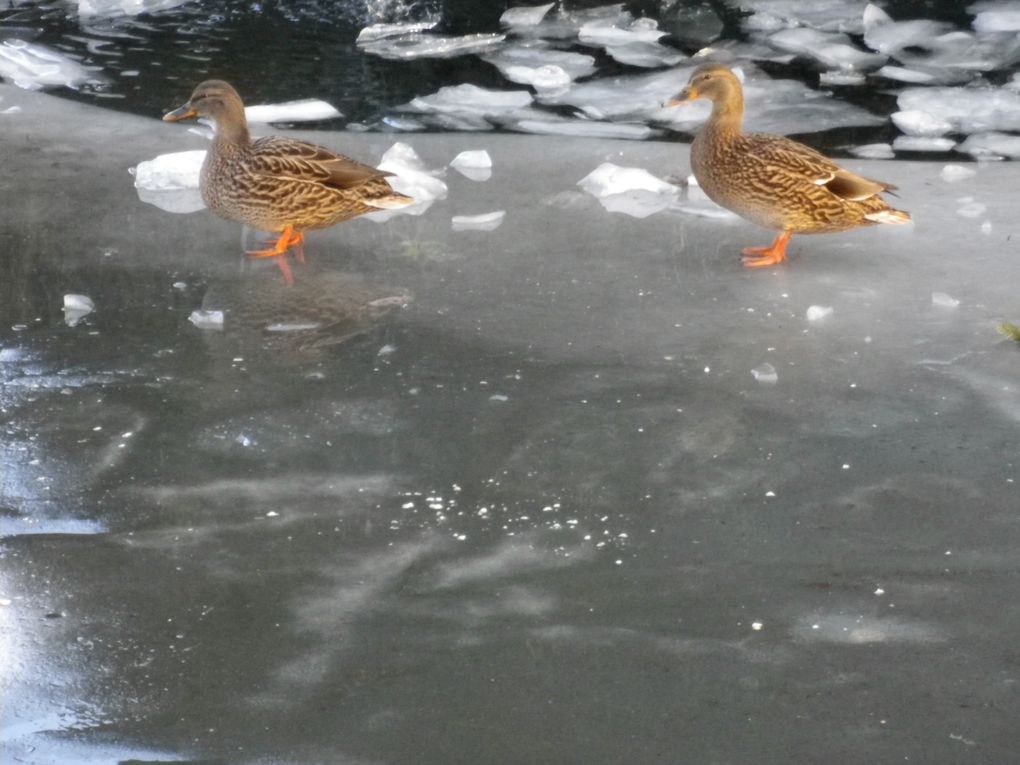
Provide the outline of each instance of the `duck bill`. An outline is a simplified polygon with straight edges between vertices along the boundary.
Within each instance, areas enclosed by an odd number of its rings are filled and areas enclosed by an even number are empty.
[[[196,110],[187,104],[164,115],[162,119],[169,122],[177,122],[190,119],[194,119],[199,116]]]
[[[685,88],[673,98],[666,101],[664,105],[667,107],[674,107],[696,99],[699,97],[696,89],[689,86]]]

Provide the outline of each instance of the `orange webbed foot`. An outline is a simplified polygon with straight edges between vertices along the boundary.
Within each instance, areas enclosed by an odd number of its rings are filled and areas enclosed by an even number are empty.
[[[287,284],[292,285],[294,281],[293,274],[287,261],[288,252],[294,247],[294,256],[298,262],[304,263],[304,238],[303,234],[295,230],[292,226],[288,226],[275,241],[271,249],[247,251],[247,256],[254,258],[274,258]]]
[[[760,268],[772,266],[786,261],[786,249],[793,232],[783,231],[769,247],[748,247],[743,250],[743,266],[750,268]]]

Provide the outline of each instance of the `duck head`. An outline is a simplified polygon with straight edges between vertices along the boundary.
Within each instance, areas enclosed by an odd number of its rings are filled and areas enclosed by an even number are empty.
[[[697,68],[692,74],[686,87],[673,98],[667,101],[665,105],[671,107],[696,99],[703,98],[716,102],[728,102],[738,99],[742,96],[742,87],[740,81],[730,68],[717,64],[706,64]]]

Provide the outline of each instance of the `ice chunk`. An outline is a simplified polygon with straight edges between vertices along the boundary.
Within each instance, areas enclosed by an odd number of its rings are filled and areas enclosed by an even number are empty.
[[[891,116],[892,121],[903,133],[913,136],[923,136],[930,137],[943,135],[951,131],[954,126],[946,120],[923,110],[907,110],[895,112]]]
[[[850,149],[850,153],[857,157],[875,159],[889,159],[894,158],[895,154],[891,145],[887,143],[877,143],[858,146]]]
[[[409,110],[424,114],[443,114],[481,118],[507,113],[530,105],[533,101],[531,94],[523,90],[505,91],[489,90],[470,84],[442,87],[434,94],[415,98],[405,107]]]
[[[136,190],[140,200],[169,212],[182,214],[194,212],[205,207],[199,189],[201,167],[206,154],[203,149],[160,155],[151,160],[141,162],[132,170]]]
[[[506,10],[500,17],[500,23],[505,26],[513,28],[518,27],[526,27],[538,25],[553,7],[556,3],[549,3],[549,4],[531,7],[512,7]]]
[[[987,235],[991,233],[992,229],[992,224],[990,220],[985,220],[982,224],[980,228],[983,234]]]
[[[663,5],[664,9],[660,21],[681,44],[689,48],[701,48],[719,38],[725,26],[716,9],[707,4],[692,4],[685,2],[672,4],[668,9]]]
[[[778,381],[778,374],[776,369],[771,363],[765,362],[750,371],[755,380],[764,384],[776,384]]]
[[[383,125],[396,131],[411,132],[425,130],[427,126],[417,120],[411,118],[388,115],[381,119]],[[359,125],[357,132],[366,132],[371,129],[369,126]],[[348,124],[347,129],[350,130],[354,129],[352,124]]]
[[[955,308],[959,306],[960,300],[954,298],[946,293],[936,291],[931,294],[932,304],[935,306],[947,308]]]
[[[519,119],[506,122],[504,127],[521,132],[542,135],[566,135],[593,138],[644,140],[657,135],[661,132],[645,125],[621,123],[613,123],[582,119],[558,118],[553,114],[541,119]]]
[[[484,56],[483,59],[495,66],[506,76],[506,69],[513,67],[524,67],[534,69],[546,66],[556,66],[565,72],[572,80],[593,74],[596,69],[594,57],[586,54],[550,49],[545,43],[508,45]]]
[[[937,79],[935,74],[917,69],[912,69],[891,65],[886,65],[879,69],[876,74],[896,81],[912,83],[927,83],[932,82]]]
[[[91,85],[100,84],[105,80],[68,56],[46,46],[13,38],[0,42],[0,77],[19,87],[30,90],[37,90],[48,87],[64,86],[75,89],[87,84]]]
[[[424,58],[449,58],[463,55],[483,53],[497,47],[506,39],[504,34],[471,34],[457,37],[422,34],[412,34],[404,36],[392,37],[358,42],[358,46],[363,52],[392,60],[408,60]]]
[[[510,65],[502,68],[503,75],[511,81],[516,83],[530,85],[538,91],[564,92],[570,85],[572,79],[570,75],[560,67],[555,65],[547,65],[533,68],[531,67]]]
[[[393,37],[407,37],[431,30],[438,24],[439,18],[421,22],[385,23],[374,24],[364,28],[360,31],[356,40],[358,44],[367,43]]]
[[[474,150],[460,152],[451,162],[450,166],[469,179],[476,181],[486,181],[492,176],[492,162],[487,150]]]
[[[890,56],[895,56],[907,47],[918,47],[929,48],[933,39],[949,30],[951,25],[927,19],[917,19],[901,21],[893,21],[885,11],[870,3],[863,13],[864,42],[871,49]]]
[[[129,16],[166,10],[185,4],[188,0],[78,0],[78,17],[86,18],[92,16]]]
[[[898,151],[929,152],[946,152],[952,150],[957,143],[951,139],[939,137],[907,136],[898,136],[893,143],[893,148]]]
[[[974,169],[957,164],[947,164],[941,171],[940,176],[944,181],[952,183],[967,179],[977,174]]]
[[[222,330],[224,323],[224,312],[220,310],[195,310],[189,316],[189,321],[197,328],[203,330]]]
[[[975,3],[968,7],[969,12],[975,14],[973,28],[977,31],[983,33],[1013,33],[1020,32],[1020,11],[1015,2],[1005,2],[1001,0],[991,2],[987,1]]]
[[[1013,159],[1020,158],[1020,136],[993,131],[989,132],[977,133],[971,135],[956,148],[959,150],[980,158],[994,158],[1007,157]]]
[[[602,19],[585,23],[578,31],[578,38],[581,43],[597,47],[619,46],[632,43],[647,42],[656,42],[667,33],[658,28],[658,24],[656,20],[649,18],[641,18],[631,21],[628,13],[614,19]]]
[[[579,181],[577,185],[600,201],[604,208],[612,212],[620,212],[638,218],[643,218],[668,208],[677,200],[679,189],[640,168],[622,167],[606,161],[587,176]]]
[[[970,133],[985,130],[1020,130],[1020,94],[1005,88],[992,88],[934,87],[930,88],[908,88],[901,92],[898,98],[898,104],[901,110],[916,110],[925,111],[950,123],[953,127],[954,132]]]
[[[826,318],[833,314],[833,308],[829,306],[811,305],[806,311],[805,315],[807,320],[811,322],[816,322]]]
[[[244,110],[248,121],[252,123],[293,122],[325,120],[343,116],[335,107],[323,101],[315,99],[304,99],[284,103],[248,106]]]
[[[884,55],[866,52],[855,47],[846,35],[820,32],[813,29],[800,27],[792,29],[785,29],[769,36],[768,43],[774,47],[816,60],[828,67],[835,67],[853,70],[865,70],[875,69],[883,65],[888,58]]]
[[[958,215],[967,218],[976,218],[981,216],[986,212],[987,208],[983,203],[975,201],[972,197],[963,197],[957,201],[962,205],[956,211]]]
[[[566,9],[561,5],[556,11],[546,14],[539,23],[531,25],[518,25],[511,28],[513,34],[540,38],[546,40],[568,41],[576,39],[580,28],[589,23],[603,21],[610,23],[617,20],[626,23],[632,20],[630,14],[625,12],[622,3],[586,9]]]
[[[863,85],[866,81],[866,76],[862,73],[849,70],[834,70],[820,73],[819,78],[819,84],[828,86],[837,85]]]
[[[71,293],[63,296],[63,307],[64,319],[67,326],[74,327],[80,322],[80,320],[95,310],[95,305],[93,300],[89,296]]]
[[[862,20],[867,0],[813,0],[809,3],[802,0],[726,0],[727,4],[752,13],[742,22],[745,29],[772,31],[786,27],[805,26],[824,31],[834,31],[858,34],[863,30]]]
[[[684,54],[674,48],[668,47],[657,42],[632,42],[620,45],[606,45],[606,52],[615,60],[623,64],[647,68],[653,68],[676,65],[687,58]]]
[[[398,215],[407,214],[417,216],[423,214],[435,200],[445,198],[449,192],[446,184],[426,169],[421,159],[411,146],[399,142],[394,144],[382,156],[377,168],[395,174],[387,179],[391,187],[415,200],[412,204],[393,209],[380,210],[363,216],[373,221],[382,222]]]
[[[493,212],[470,216],[453,216],[451,220],[452,227],[454,231],[478,230],[479,231],[491,231],[497,228],[502,224],[506,214],[505,210],[499,210]]]

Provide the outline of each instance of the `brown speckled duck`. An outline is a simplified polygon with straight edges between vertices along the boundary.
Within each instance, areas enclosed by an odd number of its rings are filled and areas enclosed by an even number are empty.
[[[846,170],[813,149],[783,136],[742,132],[744,105],[741,83],[729,68],[707,63],[694,71],[686,88],[666,104],[671,106],[699,98],[707,98],[713,102],[712,114],[691,145],[691,164],[694,176],[705,193],[718,204],[761,226],[781,232],[769,247],[744,248],[744,264],[749,267],[766,267],[786,261],[786,248],[792,235],[836,232],[879,223],[899,224],[911,221],[909,213],[891,208],[879,194],[896,189],[892,185],[862,177]]]
[[[288,137],[268,136],[251,141],[242,100],[230,83],[209,79],[197,86],[186,104],[164,116],[164,120],[173,122],[205,116],[215,122],[215,136],[201,169],[201,195],[206,205],[219,216],[244,223],[260,230],[280,234],[272,249],[247,253],[256,257],[278,257],[284,275],[291,281],[284,256],[290,248],[304,245],[303,231],[327,227],[374,210],[399,207],[412,203],[413,199],[394,191],[386,180],[391,174],[307,142]]]

